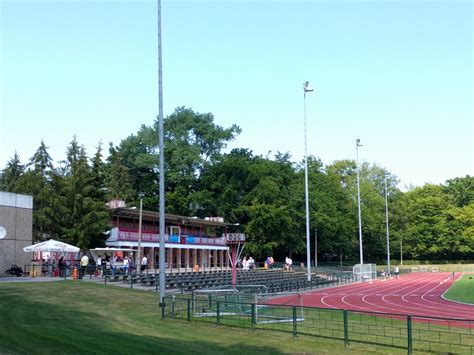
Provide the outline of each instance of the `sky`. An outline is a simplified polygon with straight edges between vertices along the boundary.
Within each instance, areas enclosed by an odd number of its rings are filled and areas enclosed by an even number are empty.
[[[429,183],[440,184],[451,178],[474,175],[473,72],[473,3],[469,0],[424,1],[352,0],[162,0],[163,82],[164,116],[170,115],[176,107],[185,106],[202,113],[212,112],[216,124],[225,127],[237,124],[243,131],[227,148],[249,148],[254,154],[272,157],[276,152],[289,153],[299,163],[304,157],[304,111],[303,82],[308,80],[315,91],[306,95],[308,153],[329,164],[336,160],[356,158],[355,139],[360,138],[359,161],[379,165],[399,177],[401,188]],[[66,148],[75,135],[91,157],[101,141],[106,152],[110,141],[115,145],[144,126],[153,124],[158,112],[157,3],[145,0],[0,0],[0,78],[1,90],[0,113],[0,170],[17,151],[23,164],[28,162],[43,138],[54,161],[64,160]]]

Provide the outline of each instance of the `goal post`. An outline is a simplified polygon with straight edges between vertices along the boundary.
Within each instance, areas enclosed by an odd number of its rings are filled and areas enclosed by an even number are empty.
[[[353,266],[353,271],[354,279],[357,281],[365,282],[369,282],[375,280],[377,276],[376,275],[376,264],[357,264]]]

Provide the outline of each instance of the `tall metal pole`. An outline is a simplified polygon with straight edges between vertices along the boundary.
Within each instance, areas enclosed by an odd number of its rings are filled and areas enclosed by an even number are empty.
[[[317,251],[317,228],[315,228],[315,268],[319,267],[318,266]]]
[[[164,184],[165,173],[164,168],[164,143],[163,120],[163,96],[162,73],[162,50],[161,27],[161,0],[158,0],[158,8],[157,12],[158,18],[158,59],[159,107],[159,113],[158,117],[159,123],[159,283],[160,305],[164,306],[165,288],[165,283],[166,277],[165,272],[165,207]]]
[[[307,279],[310,283],[311,279],[311,271],[310,248],[310,235],[309,212],[309,204],[308,181],[308,176],[307,153],[307,130],[306,107],[306,93],[313,90],[309,87],[309,82],[305,82],[303,87],[304,91],[304,161],[305,183],[305,199],[306,221],[306,238],[307,260]]]
[[[391,274],[390,257],[390,252],[389,233],[389,228],[388,209],[388,196],[387,181],[387,177],[385,173],[385,199],[386,219],[386,233],[387,253],[387,263],[388,273]]]
[[[400,244],[400,265],[403,266],[403,245],[402,240],[403,242],[403,238],[401,235]]]
[[[140,201],[139,220],[139,224],[138,243],[137,259],[135,263],[138,269],[138,265],[141,265],[141,261],[142,257],[141,252],[142,230],[142,221],[143,201],[143,197],[140,193]]]
[[[357,179],[358,199],[358,210],[359,230],[359,234],[360,254],[360,264],[363,264],[363,254],[362,235],[362,228],[361,215],[360,194],[360,182],[359,169],[358,152],[358,148],[363,145],[360,144],[360,139],[356,139],[356,155],[357,175]]]

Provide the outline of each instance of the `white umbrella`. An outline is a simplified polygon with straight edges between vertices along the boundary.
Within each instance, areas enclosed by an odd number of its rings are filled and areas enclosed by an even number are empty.
[[[74,246],[66,243],[50,239],[50,240],[29,246],[23,248],[24,252],[79,252],[80,248]]]

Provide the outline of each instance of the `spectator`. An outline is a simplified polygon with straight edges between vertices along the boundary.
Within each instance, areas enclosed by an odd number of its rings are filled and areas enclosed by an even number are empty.
[[[96,260],[96,268],[97,276],[102,276],[102,258],[100,254],[99,254]]]
[[[270,269],[272,269],[274,264],[274,260],[272,256],[270,256]]]
[[[147,266],[148,260],[146,255],[144,255],[142,259],[141,264],[140,271],[142,272],[147,269]]]
[[[60,277],[64,277],[65,273],[65,269],[66,265],[64,258],[64,256],[61,256],[58,262],[59,274]]]
[[[124,271],[125,274],[128,274],[129,266],[130,263],[129,260],[128,256],[125,256],[123,261]]]
[[[250,256],[247,262],[248,264],[248,269],[255,269],[255,263],[254,259]]]
[[[398,279],[399,277],[399,268],[398,266],[399,265],[395,266],[394,273],[396,278]]]
[[[84,253],[81,259],[80,264],[80,277],[78,278],[82,279],[85,273],[86,269],[87,268],[89,263],[89,259],[87,255]]]

